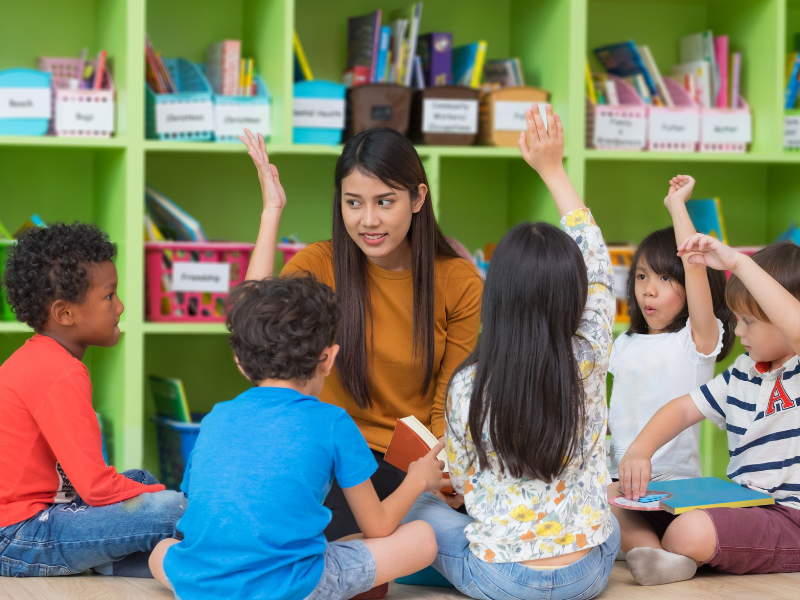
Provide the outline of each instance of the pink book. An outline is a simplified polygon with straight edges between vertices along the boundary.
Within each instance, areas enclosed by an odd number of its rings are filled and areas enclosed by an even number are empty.
[[[717,90],[716,105],[717,108],[728,108],[728,76],[729,62],[728,57],[729,41],[728,36],[719,36],[714,38],[715,56],[719,72],[719,89]]]
[[[215,93],[223,95],[239,95],[239,73],[241,53],[241,40],[226,40],[208,46],[206,58],[206,75]]]
[[[739,108],[740,100],[740,85],[741,63],[741,53],[733,53],[732,60],[732,74],[731,97],[731,108]]]

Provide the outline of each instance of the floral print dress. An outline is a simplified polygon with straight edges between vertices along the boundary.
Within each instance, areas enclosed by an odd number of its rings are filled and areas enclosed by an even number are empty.
[[[475,366],[464,368],[454,378],[447,397],[446,449],[451,480],[455,489],[464,495],[468,514],[475,520],[464,529],[473,554],[487,562],[508,563],[553,557],[600,545],[611,535],[612,525],[606,493],[609,477],[606,462],[605,442],[607,422],[606,383],[615,308],[612,266],[601,232],[587,209],[577,209],[561,218],[560,227],[576,241],[583,255],[588,274],[588,298],[573,345],[583,380],[583,398],[586,417],[580,452],[566,467],[556,480],[550,482],[502,475],[494,452],[489,452],[490,470],[480,470],[468,423],[468,416]],[[487,429],[482,432],[485,447],[492,448]]]

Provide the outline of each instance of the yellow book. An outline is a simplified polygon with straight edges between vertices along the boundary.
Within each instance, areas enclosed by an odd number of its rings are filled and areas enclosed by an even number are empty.
[[[585,68],[586,90],[589,97],[592,103],[596,105],[598,103],[597,94],[595,88],[589,63],[587,58],[585,61]]]
[[[477,90],[480,86],[487,49],[487,42],[481,40],[478,43],[478,47],[475,58],[475,63],[472,74],[472,78],[470,83],[470,87]]]
[[[310,66],[308,62],[298,35],[296,29],[293,33],[293,41],[296,58],[306,80],[310,81],[314,79]]]

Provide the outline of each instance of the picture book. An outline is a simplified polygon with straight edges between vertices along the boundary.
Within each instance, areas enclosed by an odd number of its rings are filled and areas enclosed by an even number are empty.
[[[206,75],[211,86],[216,94],[225,95],[239,95],[241,47],[241,40],[225,40],[208,46],[206,56]]]
[[[623,78],[635,78],[640,75],[643,79],[650,96],[660,98],[655,82],[651,76],[635,43],[630,40],[625,42],[605,46],[595,49],[594,52],[600,63],[608,73]]]
[[[426,87],[437,87],[449,85],[452,81],[452,35],[447,32],[436,32],[419,36],[418,45],[418,54],[420,58]]]
[[[673,108],[674,104],[668,89],[665,84],[662,76],[648,45],[637,46],[647,70],[654,82],[659,95],[665,106]]]
[[[391,440],[385,455],[385,461],[406,473],[410,464],[426,455],[438,442],[437,438],[413,415],[398,420]],[[446,452],[442,450],[437,457],[445,463],[444,473],[448,472]],[[442,491],[446,493],[453,493],[452,488],[443,488]]]
[[[461,85],[477,89],[480,85],[487,47],[486,41],[478,41],[462,46],[453,49],[452,65],[453,69],[453,85]]]
[[[408,30],[409,20],[404,18],[393,18],[390,25],[392,31],[390,44],[392,56],[391,63],[389,66],[389,77],[388,81],[391,83],[398,83],[400,79],[404,57],[405,48],[407,47],[406,35]]]
[[[789,63],[790,61],[785,90],[785,97],[784,109],[789,110],[794,108],[797,101],[798,93],[800,90],[800,53],[796,52],[789,55]]]
[[[728,54],[729,43],[728,42],[728,36],[719,36],[714,38],[715,58],[717,63],[719,74],[719,85],[716,95],[716,108],[728,108],[728,103],[729,75],[728,69],[729,65]]]
[[[314,79],[313,75],[302,45],[296,30],[293,33],[294,61],[294,81],[310,81]]]
[[[708,62],[710,66],[710,97],[712,103],[705,106],[712,107],[716,105],[717,92],[720,86],[720,76],[716,58],[717,54],[714,42],[713,32],[709,30],[700,32],[681,38],[679,47],[680,63],[689,63],[703,60]]]
[[[660,500],[660,507],[671,514],[678,515],[695,509],[721,507],[746,507],[771,505],[775,503],[774,499],[771,495],[742,486],[735,483],[712,477],[675,480],[658,482],[655,486],[658,492],[671,494],[671,497]],[[655,493],[648,488],[648,493]]]
[[[156,377],[152,375],[148,377],[150,390],[153,397],[158,415],[178,422],[187,423],[191,423],[191,415],[188,405],[187,398],[182,380],[176,379]]]
[[[13,239],[19,239],[23,232],[31,228],[36,227],[40,227],[45,228],[46,226],[45,222],[37,214],[33,214],[26,222],[22,224],[18,230],[13,234]]]
[[[419,55],[417,55],[414,60],[413,67],[412,88],[419,90],[426,89],[426,85],[425,78],[422,65],[422,61]]]
[[[584,71],[586,88],[586,92],[589,98],[593,104],[598,104],[599,102],[595,85],[594,86],[593,76],[588,60],[585,60],[585,66]]]
[[[702,107],[708,108],[712,108],[712,83],[711,66],[709,62],[704,60],[689,62],[673,65],[671,72],[673,77],[682,84],[685,75],[691,75],[696,86],[696,97]]]
[[[382,26],[380,30],[378,50],[376,65],[376,71],[375,82],[383,82],[387,81],[387,70],[391,37],[391,27],[387,26]]]
[[[524,81],[521,70],[521,65],[519,59],[515,58],[491,60],[485,63],[483,71],[484,83],[496,83],[503,87],[524,86]]]
[[[358,67],[363,67],[369,69],[369,82],[374,81],[382,11],[380,9],[368,14],[348,19],[348,39],[347,66],[348,70]]]
[[[145,45],[146,81],[154,92],[160,94],[164,94],[177,93],[179,90],[168,69],[165,65],[159,52],[155,51],[148,35],[145,39]]]
[[[686,206],[687,210],[696,230],[700,232],[720,240],[726,244],[728,243],[721,205],[719,198],[712,198],[708,199],[694,199],[687,201]]]
[[[187,241],[204,242],[208,240],[202,227],[199,222],[184,211],[168,198],[147,183],[145,189],[145,205],[149,215],[155,224],[167,239],[179,241]]]
[[[394,82],[403,85],[410,86],[414,59],[417,54],[417,46],[423,3],[418,2],[392,12],[389,18],[393,21],[402,20],[407,23],[402,38],[396,41],[399,47],[395,49],[397,71]]]
[[[741,68],[742,58],[741,53],[736,52],[732,54],[731,65],[731,93],[730,106],[735,109],[740,107],[740,96],[741,74]]]

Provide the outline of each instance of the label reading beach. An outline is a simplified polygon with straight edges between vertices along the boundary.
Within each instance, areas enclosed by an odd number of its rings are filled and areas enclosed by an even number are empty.
[[[423,105],[423,111],[422,132],[427,133],[472,134],[477,133],[478,125],[478,101],[471,99],[425,99]]]
[[[596,148],[611,149],[639,149],[644,148],[646,141],[646,121],[644,109],[638,107],[627,111],[598,110],[596,114],[593,141]]]
[[[800,116],[786,116],[784,120],[784,148],[800,149]]]
[[[173,291],[182,292],[228,292],[230,284],[230,263],[175,262],[173,266]]]
[[[528,131],[527,122],[525,114],[527,110],[531,108],[532,102],[514,101],[496,101],[494,107],[494,120],[493,127],[495,131]],[[546,128],[547,127],[546,112],[546,108],[547,104],[541,102],[538,106]]]
[[[170,102],[156,104],[155,110],[156,114],[156,129],[159,134],[205,131],[213,131],[213,109],[211,101],[202,101],[200,102]]]
[[[215,109],[215,133],[219,136],[237,136],[244,135],[244,129],[247,128],[255,134],[259,133],[266,138],[270,133],[270,106],[266,104],[216,104]]]
[[[9,119],[17,118],[24,119],[50,118],[52,113],[52,97],[50,88],[8,88],[0,87],[0,118]]]
[[[730,113],[705,111],[702,118],[702,142],[707,143],[749,143],[752,139],[752,120],[750,112],[740,112]]]
[[[700,133],[700,118],[698,112],[674,112],[666,110],[654,110],[650,112],[649,127],[649,137],[650,141],[669,142],[698,142]]]
[[[109,101],[101,102],[82,102],[72,101],[68,102],[60,101],[56,103],[56,112],[55,127],[56,131],[114,131],[114,103]]]
[[[296,98],[294,100],[293,126],[297,127],[329,129],[343,129],[345,125],[345,99],[319,98]]]

